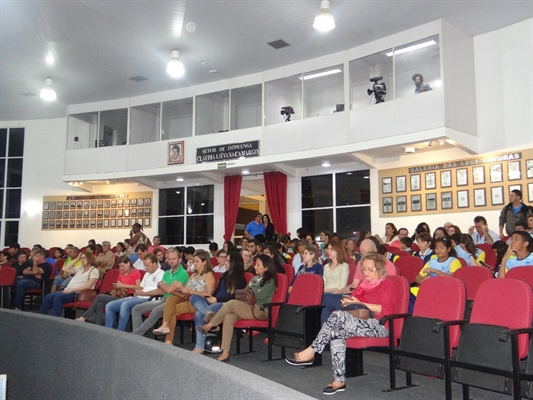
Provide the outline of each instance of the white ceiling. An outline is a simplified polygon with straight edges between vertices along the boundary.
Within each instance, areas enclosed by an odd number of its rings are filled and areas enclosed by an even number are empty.
[[[61,117],[66,115],[66,105],[134,96],[178,88],[262,71],[347,49],[428,22],[442,18],[471,35],[476,35],[506,26],[533,16],[533,0],[458,1],[426,0],[330,0],[337,27],[329,33],[319,33],[311,27],[319,8],[320,0],[153,0],[149,1],[119,0],[42,0],[38,1],[0,0],[0,121]],[[187,73],[182,79],[173,80],[165,73],[172,49],[179,49]],[[37,97],[46,77],[52,78],[59,99],[49,104]],[[291,46],[276,51],[265,43],[283,38]],[[196,24],[195,32],[189,32],[184,28],[189,21]],[[136,83],[128,79],[140,75],[148,80]],[[210,69],[219,70],[219,74],[209,74]]]

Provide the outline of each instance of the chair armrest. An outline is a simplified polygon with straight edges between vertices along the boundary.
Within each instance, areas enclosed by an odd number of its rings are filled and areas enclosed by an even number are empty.
[[[325,307],[324,305],[310,305],[308,306],[301,306],[297,308],[295,312],[296,314],[300,314],[301,312],[306,310],[321,309]]]
[[[286,303],[284,302],[274,302],[272,303],[266,303],[261,306],[260,305],[260,310],[264,310],[266,308],[270,308],[274,306],[280,306]]]
[[[438,333],[440,332],[443,327],[447,327],[455,325],[462,325],[469,322],[468,320],[464,319],[463,320],[445,321],[438,322],[433,329],[433,332]]]
[[[529,334],[533,333],[533,327],[528,328],[510,329],[506,329],[502,331],[498,340],[501,342],[507,342],[507,341],[509,337],[521,334],[529,333]]]
[[[154,296],[150,296],[148,300],[149,301],[159,299],[163,297],[162,295],[156,295]],[[128,298],[130,296],[129,294]]]
[[[379,325],[384,325],[387,321],[396,319],[405,318],[411,316],[411,314],[407,313],[403,313],[405,314],[392,314],[382,317],[379,322],[381,324]]]

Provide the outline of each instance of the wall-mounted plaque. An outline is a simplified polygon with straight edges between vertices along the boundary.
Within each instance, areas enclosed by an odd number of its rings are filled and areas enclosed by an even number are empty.
[[[407,197],[405,196],[397,196],[396,199],[397,208],[397,212],[407,212]]]
[[[436,193],[427,193],[426,196],[426,210],[430,211],[431,210],[436,210],[437,208],[437,204]]]
[[[417,194],[418,195],[411,195],[411,210],[412,212],[416,212],[421,211],[422,207],[421,206],[421,195]]]
[[[448,171],[441,171],[440,175],[441,181],[441,188],[447,188],[452,186],[451,170],[446,170]]]
[[[425,176],[425,188],[426,190],[431,189],[435,189],[436,187],[436,176],[434,172],[430,172],[432,173],[426,173]]]
[[[491,190],[491,204],[494,205],[504,205],[503,188],[502,186],[497,186],[499,187],[492,187]]]
[[[450,191],[446,192],[442,192],[441,195],[441,207],[443,210],[448,209],[453,209],[452,192]]]
[[[477,207],[481,207],[486,206],[486,197],[485,188],[481,188],[477,189],[474,189],[474,206]]]
[[[392,193],[392,178],[383,178],[382,181],[382,193]]]
[[[495,165],[490,165],[490,182],[493,183],[503,182],[503,177],[502,164],[493,164]]]
[[[457,191],[457,207],[460,208],[468,208],[469,206],[469,201],[468,190],[461,190]]]

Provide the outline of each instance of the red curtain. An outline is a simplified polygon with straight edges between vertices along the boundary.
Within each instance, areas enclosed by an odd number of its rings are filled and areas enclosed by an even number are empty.
[[[224,240],[227,241],[231,240],[236,222],[238,213],[241,189],[242,175],[224,176]]]
[[[271,214],[270,217],[275,228],[278,233],[287,234],[287,176],[280,172],[264,172],[264,181],[266,196],[268,202],[268,206]]]

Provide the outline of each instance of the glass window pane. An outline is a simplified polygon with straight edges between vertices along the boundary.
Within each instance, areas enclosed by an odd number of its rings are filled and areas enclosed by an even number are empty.
[[[184,198],[185,188],[171,188],[169,189],[161,189],[159,192],[159,216],[184,215]],[[173,243],[172,241],[167,243]]]
[[[206,244],[213,240],[213,215],[207,215],[205,216],[187,216],[187,233],[186,244]]]
[[[333,209],[324,209],[320,210],[302,210],[302,225],[305,230],[310,234],[314,236],[315,238],[319,236],[320,232],[326,230],[333,231]]]
[[[302,85],[301,74],[271,81],[265,83],[265,124],[270,125],[285,122],[286,115],[281,114],[283,107],[291,107],[295,114],[290,114],[291,120],[297,120],[302,119],[303,106],[302,105]]]
[[[239,88],[231,90],[231,119],[230,128],[231,130],[248,128],[252,127],[261,126],[262,110],[262,84]]]
[[[196,135],[201,135],[226,131],[229,129],[229,90],[225,90],[223,91],[196,96],[196,115],[195,119],[196,125]]]
[[[421,74],[423,77],[419,91],[422,92],[437,89],[442,87],[442,82],[440,78],[440,57],[439,36],[437,35],[432,37],[424,39],[401,46],[394,49],[395,55],[395,88],[396,98],[408,96],[415,94],[416,85],[412,78],[416,74]]]
[[[198,214],[213,213],[214,191],[214,185],[205,185],[207,186],[187,187],[187,214]]]
[[[89,113],[84,113],[69,115],[68,122],[67,149],[93,148],[97,147],[98,127],[98,112],[91,112]]]
[[[22,174],[23,158],[16,158],[14,159],[8,159],[7,183],[6,187],[22,187]]]
[[[128,109],[119,109],[115,110],[101,111],[100,116],[99,143],[99,147],[115,146],[124,145],[127,143],[127,129]]]
[[[5,183],[4,181],[5,177],[5,169],[6,159],[0,159],[0,188],[4,187]]]
[[[5,235],[4,246],[8,246],[14,243],[18,243],[18,241],[19,221],[5,221],[5,226],[6,230]]]
[[[336,232],[344,238],[354,237],[357,230],[362,229],[371,230],[370,221],[370,206],[366,207],[360,207],[338,208],[336,210]]]
[[[10,189],[6,191],[6,209],[5,218],[20,218],[21,200],[21,189]]]
[[[24,151],[24,132],[25,134],[24,128],[10,128],[9,131],[9,146],[8,157],[16,157],[23,156]]]
[[[308,208],[327,207],[333,206],[332,185],[332,175],[320,175],[318,176],[302,177],[302,209]]]
[[[6,156],[7,136],[7,129],[0,129],[0,157],[4,157]]]
[[[161,242],[167,244],[184,244],[184,217],[171,217],[169,218],[159,218],[159,228],[158,233],[161,239]]]
[[[363,170],[361,171],[354,171],[336,174],[336,206],[370,204],[370,187],[369,170]]]
[[[192,135],[193,98],[187,98],[167,102],[163,102],[161,140],[166,140],[171,139],[191,137]]]
[[[142,143],[155,142],[160,140],[160,111],[161,103],[155,103],[153,104],[143,105],[130,108],[130,144],[138,144]]]
[[[382,94],[382,88],[376,87],[377,93],[382,95],[383,99],[389,101],[394,99],[393,90],[393,61],[391,56],[386,56],[393,50],[389,49],[382,52],[367,56],[350,62],[350,85],[351,107],[353,109],[364,107],[376,103],[376,99],[374,93],[368,94],[367,90],[374,90],[373,83],[370,79],[381,76],[383,79],[379,81],[386,84],[386,95]]]
[[[2,189],[0,189],[0,218],[4,217],[3,216],[3,204],[4,194],[4,190]],[[1,233],[1,229],[0,231]]]
[[[338,65],[323,69],[305,73],[303,78],[304,94],[304,117],[312,117],[325,115],[344,110],[344,74],[342,65]]]

